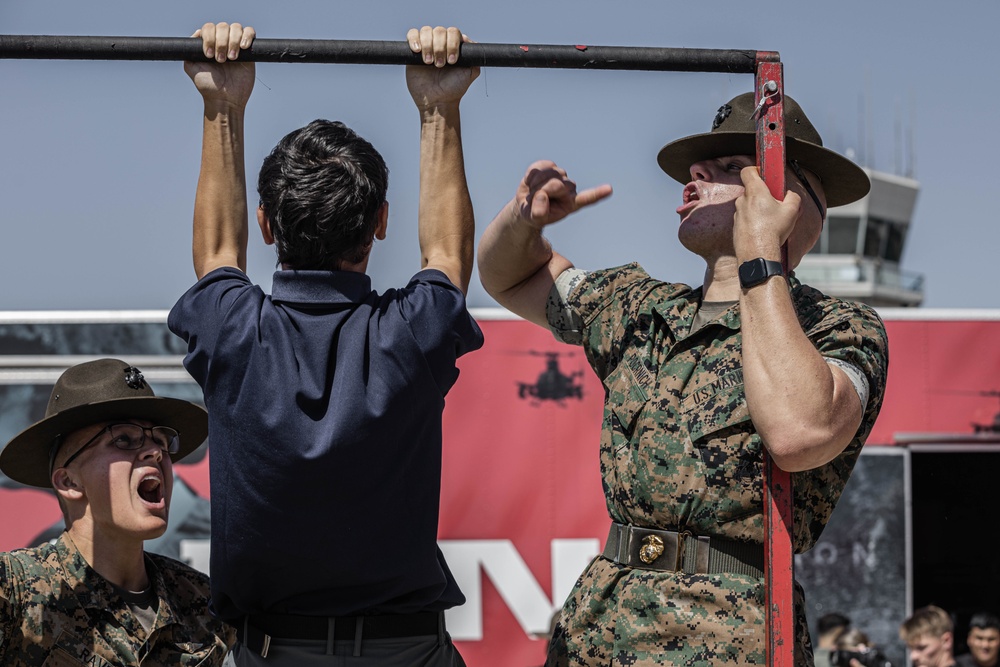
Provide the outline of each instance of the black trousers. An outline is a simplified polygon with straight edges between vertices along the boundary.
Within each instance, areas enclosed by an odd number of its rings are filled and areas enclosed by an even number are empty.
[[[405,637],[385,637],[385,633],[379,636],[378,627],[373,627],[370,637],[365,637],[365,624],[359,621],[353,628],[353,638],[346,640],[341,632],[334,633],[333,624],[326,638],[295,639],[276,636],[270,638],[265,657],[261,655],[262,649],[261,635],[248,625],[244,625],[240,640],[249,637],[247,644],[239,640],[225,663],[230,666],[242,667],[259,666],[264,667],[309,665],[347,667],[377,666],[396,667],[465,667],[465,663],[446,632],[443,612],[437,615],[437,633]]]
[[[361,655],[356,655],[356,642],[341,640],[334,642],[333,655],[327,653],[328,646],[325,641],[272,639],[266,659],[247,649],[241,643],[237,643],[231,656],[236,667],[307,667],[311,666],[362,667],[376,666],[395,667],[465,667],[465,662],[449,638],[441,645],[436,636],[404,638],[368,640],[361,641]]]

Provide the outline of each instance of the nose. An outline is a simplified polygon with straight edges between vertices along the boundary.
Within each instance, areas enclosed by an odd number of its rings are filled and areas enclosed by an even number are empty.
[[[712,181],[712,169],[709,161],[700,161],[690,165],[689,172],[693,181],[701,180],[702,181]]]
[[[145,459],[151,457],[158,462],[162,460],[165,451],[156,443],[150,433],[149,429],[145,429],[145,436],[142,447],[140,449],[140,458]]]

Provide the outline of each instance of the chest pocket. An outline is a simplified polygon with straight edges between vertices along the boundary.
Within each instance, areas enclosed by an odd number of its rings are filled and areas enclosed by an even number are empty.
[[[186,632],[187,628],[182,628],[176,625],[172,625],[160,631],[164,633],[155,638],[155,644],[146,659],[149,664],[177,665],[179,667],[198,667],[219,662],[215,659],[217,647],[214,638],[204,635],[193,637]],[[172,630],[178,630],[174,635],[169,634]]]
[[[648,401],[649,372],[636,354],[625,358],[605,381],[606,388],[608,392],[608,400],[614,420],[614,434],[622,436],[623,440],[615,443],[616,450],[627,444],[634,432],[638,416]]]
[[[215,663],[212,659],[216,649],[214,645],[206,645],[197,643],[193,644],[177,643],[176,648],[183,654],[179,659],[178,664],[187,667],[199,667]]]
[[[69,632],[63,631],[59,636],[42,666],[43,667],[111,667],[114,663],[108,661],[95,653],[94,641],[86,642]]]
[[[608,435],[601,453],[602,476],[609,493],[609,508],[617,521],[630,522],[635,518],[635,487],[638,467],[637,460],[640,434],[636,432],[639,427],[640,416],[649,401],[648,391],[639,380],[649,380],[649,372],[637,355],[628,355],[604,381],[607,394],[607,403],[605,431]]]
[[[714,506],[717,524],[740,520],[761,510],[761,495],[762,463],[759,437],[755,433],[746,402],[741,368],[718,379],[709,387],[697,390],[685,400],[682,408],[693,446],[702,461],[706,490]]]
[[[704,439],[711,439],[730,431],[748,431],[753,429],[745,397],[742,373],[742,369],[737,369],[718,379],[710,386],[692,392],[683,402],[682,409],[688,424],[688,430],[692,441],[697,442]]]

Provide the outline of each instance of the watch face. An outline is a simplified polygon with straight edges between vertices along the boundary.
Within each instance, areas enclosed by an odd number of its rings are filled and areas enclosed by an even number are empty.
[[[758,259],[745,262],[739,267],[739,275],[740,281],[743,287],[750,287],[755,285],[762,281],[765,277],[765,269],[763,261]]]
[[[738,273],[740,280],[741,286],[745,288],[754,286],[762,282],[773,275],[783,275],[780,262],[768,261],[762,258],[757,258],[745,262],[740,265]]]
[[[758,283],[766,277],[765,267],[763,262],[759,260],[755,260],[745,264],[746,272],[746,277],[744,282],[753,285]]]

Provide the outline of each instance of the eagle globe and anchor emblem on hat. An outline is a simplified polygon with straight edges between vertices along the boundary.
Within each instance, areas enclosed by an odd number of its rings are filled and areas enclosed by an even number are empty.
[[[717,130],[732,112],[732,106],[728,104],[720,106],[714,119],[712,125],[712,130]]]

